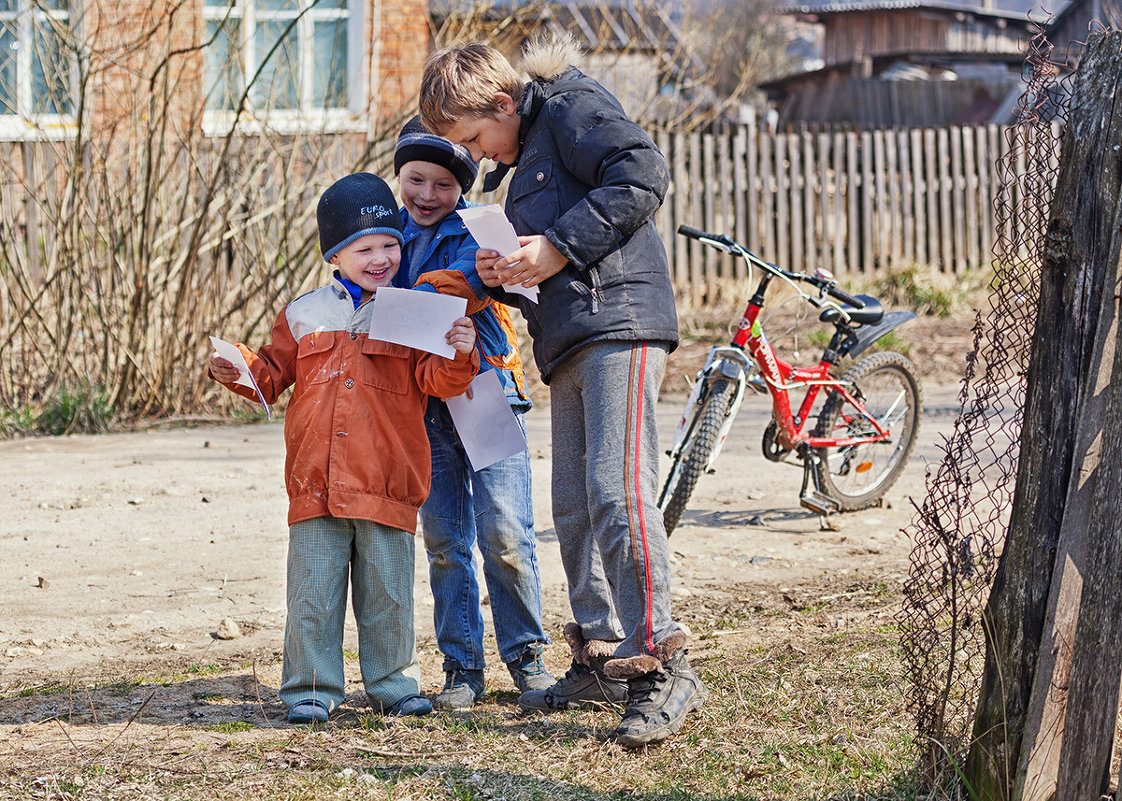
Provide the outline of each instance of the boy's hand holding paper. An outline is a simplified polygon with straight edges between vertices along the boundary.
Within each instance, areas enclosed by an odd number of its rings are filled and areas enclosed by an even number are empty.
[[[521,245],[512,225],[506,217],[500,205],[492,205],[462,209],[458,213],[481,249],[494,250],[503,257],[519,249]],[[539,292],[537,286],[527,287],[516,284],[503,284],[503,289],[511,293],[520,294],[537,303]]]
[[[267,414],[267,419],[271,419],[271,411],[250,371],[243,355],[237,346],[210,335],[210,341],[217,355],[231,364],[239,373],[237,379],[227,383],[232,383],[245,386],[253,389],[257,395]]]

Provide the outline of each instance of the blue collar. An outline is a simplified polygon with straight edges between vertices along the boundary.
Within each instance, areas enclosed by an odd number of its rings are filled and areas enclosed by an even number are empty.
[[[336,272],[336,278],[352,298],[353,304],[356,310],[361,303],[362,288],[358,285]]]

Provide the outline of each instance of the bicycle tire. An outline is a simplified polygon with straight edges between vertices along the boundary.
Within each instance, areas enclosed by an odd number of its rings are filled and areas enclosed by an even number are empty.
[[[855,511],[875,505],[899,477],[914,448],[919,428],[922,399],[922,391],[913,365],[904,355],[893,352],[878,352],[861,358],[843,376],[843,380],[854,384],[853,394],[861,399],[868,411],[892,433],[889,441],[837,449],[818,448],[819,460],[814,467],[820,491],[838,503],[840,511]],[[816,429],[816,436],[861,435],[870,431],[866,418],[839,419],[848,402],[836,391],[827,401],[819,417]]]
[[[735,384],[727,380],[717,379],[712,385],[695,420],[695,424],[677,458],[671,468],[659,498],[658,506],[663,512],[663,521],[667,536],[671,534],[678,523],[691,494],[716,442],[718,433],[732,400]]]

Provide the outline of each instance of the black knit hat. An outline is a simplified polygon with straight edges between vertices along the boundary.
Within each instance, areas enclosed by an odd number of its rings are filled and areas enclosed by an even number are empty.
[[[402,128],[397,141],[394,159],[394,171],[396,176],[403,165],[411,161],[421,161],[433,163],[448,169],[460,184],[463,193],[468,192],[478,173],[478,164],[472,158],[467,149],[427,130],[422,124],[419,116],[415,116]]]
[[[321,249],[325,261],[329,262],[333,255],[362,236],[373,234],[388,234],[397,238],[399,242],[404,242],[400,213],[392,191],[383,179],[370,173],[355,173],[336,181],[322,194],[317,207],[317,219]]]

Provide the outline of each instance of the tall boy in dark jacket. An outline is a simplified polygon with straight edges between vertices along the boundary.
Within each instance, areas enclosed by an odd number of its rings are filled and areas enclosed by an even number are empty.
[[[670,181],[664,157],[608,91],[570,65],[576,50],[569,41],[535,42],[524,55],[522,67],[533,79],[525,84],[502,55],[488,46],[471,43],[437,52],[426,62],[419,107],[426,127],[467,148],[473,157],[499,163],[483,187],[490,191],[514,165],[505,208],[522,246],[507,256],[480,250],[476,262],[478,274],[501,301],[521,307],[534,341],[535,359],[550,390],[553,439],[553,513],[575,621],[564,630],[574,656],[570,670],[550,689],[522,694],[523,707],[548,711],[591,702],[627,699],[627,708],[614,736],[626,748],[662,741],[680,728],[688,714],[701,705],[708,693],[685,659],[689,633],[670,613],[668,544],[656,498],[658,456],[655,405],[667,354],[679,341],[666,253],[652,221]],[[540,289],[537,303],[498,288],[512,283]]]

